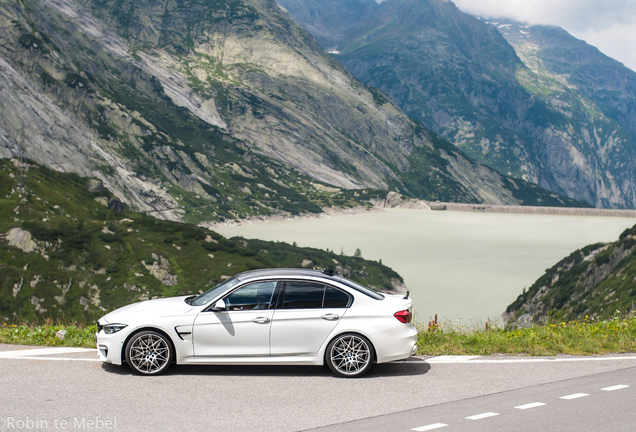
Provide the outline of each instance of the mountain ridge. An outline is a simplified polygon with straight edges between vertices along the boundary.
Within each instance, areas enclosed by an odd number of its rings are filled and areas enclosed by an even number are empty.
[[[534,44],[532,53],[548,66],[537,69],[523,52],[523,45],[511,39],[502,20],[497,20],[502,26],[493,25],[463,13],[451,2],[438,0],[387,0],[377,6],[360,0],[357,4],[364,6],[350,8],[349,29],[345,32],[337,20],[321,19],[342,4],[350,5],[355,2],[335,2],[280,0],[281,4],[307,29],[320,27],[323,32],[315,36],[355,75],[367,84],[377,87],[389,95],[407,114],[443,136],[473,158],[513,177],[522,178],[558,193],[589,202],[598,207],[632,208],[636,205],[633,162],[636,158],[636,137],[633,133],[633,113],[636,106],[636,73],[603,55],[596,49],[572,37],[563,30]],[[518,23],[512,26],[527,32],[550,33],[546,28],[524,26]],[[517,40],[526,40],[517,30]],[[329,37],[324,34],[330,27],[333,31]]]
[[[267,0],[185,1],[45,0],[41,9],[30,0],[0,5],[0,65],[2,69],[0,92],[4,115],[0,117],[0,157],[24,156],[58,169],[100,178],[107,187],[133,208],[168,219],[196,222],[285,213],[320,212],[322,207],[356,205],[362,203],[350,189],[365,189],[362,195],[394,191],[416,198],[516,204],[541,202],[546,205],[579,205],[481,166],[402,113],[384,94],[359,82],[272,2]]]

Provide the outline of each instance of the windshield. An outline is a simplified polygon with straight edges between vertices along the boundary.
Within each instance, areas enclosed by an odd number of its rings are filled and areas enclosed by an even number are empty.
[[[207,291],[195,297],[188,302],[194,306],[201,306],[205,305],[226,291],[237,285],[239,282],[239,280],[235,278],[231,278],[226,281],[219,284]]]

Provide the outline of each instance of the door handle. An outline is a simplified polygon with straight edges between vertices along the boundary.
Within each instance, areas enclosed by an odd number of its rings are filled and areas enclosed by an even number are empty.
[[[262,324],[269,323],[270,321],[270,319],[266,317],[257,317],[259,318],[254,318],[252,321],[255,323]]]
[[[327,315],[322,315],[321,318],[327,320],[335,320],[339,319],[339,315],[335,314],[325,314]]]

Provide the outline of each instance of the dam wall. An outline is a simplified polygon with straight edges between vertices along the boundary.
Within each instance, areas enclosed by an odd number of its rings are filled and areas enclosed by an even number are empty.
[[[462,204],[458,203],[430,202],[431,210],[439,210],[493,213],[526,214],[549,215],[591,216],[636,218],[636,210],[612,209],[582,208],[552,207],[528,206],[487,205],[481,204]]]

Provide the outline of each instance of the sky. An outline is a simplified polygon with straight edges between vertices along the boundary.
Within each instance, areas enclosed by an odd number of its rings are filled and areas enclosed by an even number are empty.
[[[453,0],[457,7],[467,13],[479,16],[498,18],[508,18],[534,25],[554,25],[562,27],[574,36],[596,47],[604,53],[636,71],[636,0]]]

